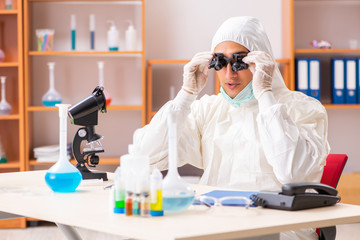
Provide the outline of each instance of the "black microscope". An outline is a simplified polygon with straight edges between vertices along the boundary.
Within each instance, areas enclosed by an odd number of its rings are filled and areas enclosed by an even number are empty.
[[[94,167],[99,163],[99,157],[95,154],[104,152],[100,141],[104,138],[95,132],[94,126],[98,124],[98,110],[106,114],[106,101],[103,87],[98,86],[94,90],[91,95],[74,106],[70,108],[68,113],[72,124],[84,126],[79,128],[74,137],[72,146],[75,159],[78,162],[76,166],[81,173],[83,179],[102,179],[106,182],[108,180],[106,172],[91,171],[85,166]],[[82,141],[87,141],[86,145],[90,145],[90,148],[84,148],[81,153],[81,145]],[[96,143],[97,147],[94,147]]]

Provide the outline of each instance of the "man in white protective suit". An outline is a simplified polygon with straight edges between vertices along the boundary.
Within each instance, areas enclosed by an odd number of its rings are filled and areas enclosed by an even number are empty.
[[[167,114],[168,110],[176,110],[178,121],[178,163],[180,167],[187,163],[204,170],[200,184],[254,191],[269,190],[281,190],[282,184],[294,182],[320,182],[326,158],[330,150],[327,138],[328,119],[326,111],[319,101],[304,94],[287,89],[280,72],[275,63],[270,43],[263,27],[257,18],[250,17],[234,17],[225,21],[216,32],[212,41],[211,52],[197,53],[184,68],[182,88],[174,99],[163,106],[148,125],[136,131],[134,135],[134,143],[141,154],[149,155],[151,166],[164,171],[168,166],[168,147]],[[195,100],[206,84],[209,68],[209,62],[214,59],[214,53],[220,54],[220,63],[215,67],[221,86],[221,93],[212,96],[204,95],[201,99]],[[313,229],[303,229],[279,234],[281,239],[317,239],[317,235]],[[248,68],[238,70],[236,63],[236,56],[240,56]]]

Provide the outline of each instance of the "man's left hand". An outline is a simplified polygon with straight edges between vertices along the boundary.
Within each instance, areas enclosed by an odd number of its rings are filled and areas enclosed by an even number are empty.
[[[247,54],[248,55],[242,59],[245,63],[249,64],[249,68],[253,75],[253,79],[252,84],[253,88],[253,92],[256,99],[259,99],[264,92],[268,91],[272,91],[272,78],[275,68],[275,63],[270,55],[262,51],[254,51]]]

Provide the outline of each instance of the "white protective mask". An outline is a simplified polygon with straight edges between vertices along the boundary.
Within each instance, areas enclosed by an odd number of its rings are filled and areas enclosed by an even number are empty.
[[[220,91],[222,94],[222,95],[233,107],[238,108],[242,106],[252,100],[254,97],[252,85],[252,81],[250,81],[248,85],[239,93],[233,98],[230,97],[221,86]]]

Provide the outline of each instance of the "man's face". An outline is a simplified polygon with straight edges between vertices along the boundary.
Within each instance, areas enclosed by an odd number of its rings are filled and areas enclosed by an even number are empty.
[[[228,65],[217,71],[217,75],[220,81],[221,86],[230,97],[233,98],[245,88],[252,79],[252,74],[249,69],[241,70],[237,72],[233,72],[230,64],[226,64]],[[245,57],[249,51],[243,46],[237,43],[230,41],[226,41],[221,43],[216,46],[214,52],[217,53],[223,53],[226,58],[232,58],[233,53],[238,53],[243,54]]]

